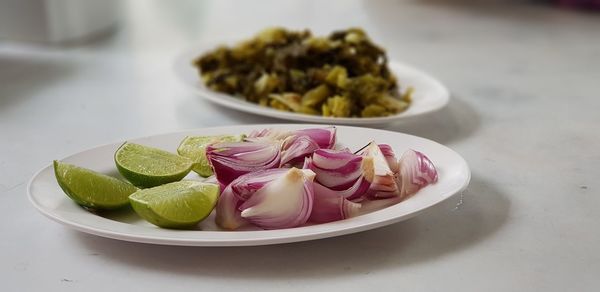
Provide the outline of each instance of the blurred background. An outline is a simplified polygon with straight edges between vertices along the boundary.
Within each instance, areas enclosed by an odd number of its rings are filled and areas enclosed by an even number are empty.
[[[196,37],[202,32],[198,30],[203,24],[210,22],[214,16],[221,18],[227,15],[237,15],[236,11],[242,11],[249,16],[256,15],[258,9],[278,10],[282,3],[278,2],[267,3],[262,1],[261,5],[246,4],[226,1],[222,3],[206,1],[177,1],[173,3],[161,3],[157,1],[126,1],[110,0],[104,1],[82,0],[1,0],[0,5],[0,39],[15,41],[26,41],[50,44],[75,44],[91,39],[116,28],[128,20],[134,21],[144,15],[155,20],[157,25],[170,22],[167,18],[178,19],[179,23],[171,24],[176,26],[185,34]],[[566,9],[577,9],[581,11],[595,11],[600,9],[600,1],[596,0],[510,0],[506,1],[490,0],[417,0],[415,1],[390,1],[394,2],[408,2],[404,4],[424,5],[469,6],[479,8],[494,9],[498,6],[518,4],[525,5],[538,5]],[[353,6],[355,1],[343,1],[334,6],[340,11],[349,11],[348,5]],[[382,1],[374,1],[364,5],[378,7]],[[295,5],[285,5],[287,9],[299,8]],[[313,2],[310,6],[319,7],[318,2]],[[301,5],[304,12],[309,12],[305,5]],[[307,25],[303,22],[301,26]]]
[[[139,136],[187,128],[246,123],[271,123],[273,119],[237,112],[210,104],[184,89],[173,74],[173,63],[178,54],[198,44],[245,39],[268,26],[282,26],[292,29],[310,29],[320,36],[334,30],[357,26],[362,28],[395,59],[417,66],[439,78],[452,90],[455,104],[463,101],[468,104],[453,105],[459,109],[497,107],[507,118],[521,114],[513,101],[536,103],[542,91],[547,98],[573,95],[572,89],[561,85],[577,83],[581,91],[594,90],[599,54],[597,42],[600,22],[595,12],[599,1],[500,1],[486,0],[472,1],[412,0],[284,1],[275,0],[243,1],[180,1],[0,0],[0,131],[22,138],[3,146],[13,152],[29,140],[50,139],[67,146],[61,154],[67,154],[82,148],[69,145],[75,137],[89,146],[124,137]],[[402,125],[400,130],[444,142],[446,138],[480,123],[468,115],[451,111]],[[450,124],[444,115],[455,114],[467,117]],[[40,131],[41,119],[45,120],[44,131]],[[113,125],[109,120],[121,122],[117,128]]]
[[[6,251],[6,264],[0,265],[0,272],[17,287],[43,285],[62,292],[65,285],[97,287],[99,282],[121,285],[145,283],[162,291],[170,284],[222,289],[224,281],[243,290],[265,278],[263,289],[281,290],[291,286],[305,290],[304,279],[338,289],[369,289],[383,282],[396,287],[408,283],[415,290],[491,290],[597,291],[599,263],[598,210],[598,148],[600,57],[600,0],[463,1],[453,0],[255,0],[251,1],[45,0],[0,0],[0,214],[8,214],[1,224],[0,250]],[[392,58],[419,68],[441,80],[452,92],[449,105],[437,112],[380,128],[417,135],[446,145],[464,156],[474,173],[468,191],[420,217],[380,230],[332,240],[234,251],[230,249],[181,249],[124,243],[71,232],[36,213],[25,197],[28,179],[52,161],[100,144],[173,131],[223,125],[287,122],[218,107],[191,92],[176,78],[173,67],[177,56],[195,46],[246,39],[267,26],[282,26],[292,29],[309,29],[319,36],[350,27],[362,27]]]
[[[357,26],[362,28],[395,59],[414,65],[436,76],[452,90],[453,98],[448,109],[440,113],[386,128],[419,135],[444,143],[462,143],[461,138],[486,125],[480,119],[509,119],[525,115],[537,121],[557,119],[530,111],[542,103],[559,105],[566,128],[579,111],[562,100],[595,91],[598,74],[600,20],[595,11],[598,1],[491,1],[392,0],[304,1],[178,1],[0,0],[0,133],[14,138],[2,145],[4,151],[26,155],[41,166],[48,159],[48,154],[21,152],[23,145],[51,140],[61,147],[50,156],[61,157],[87,147],[120,139],[198,127],[237,124],[283,122],[265,117],[242,113],[211,104],[186,90],[173,73],[174,60],[182,52],[196,45],[244,39],[269,26],[282,26],[292,29],[311,29],[315,34],[324,35],[334,30]],[[33,168],[9,160],[6,165],[27,174]],[[526,130],[519,138],[530,139]],[[465,143],[464,147],[474,147],[472,143]]]

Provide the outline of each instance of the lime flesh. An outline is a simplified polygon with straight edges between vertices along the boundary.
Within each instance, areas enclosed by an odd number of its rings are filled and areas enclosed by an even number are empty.
[[[53,164],[56,178],[59,185],[66,194],[74,201],[78,204],[89,208],[101,210],[102,209],[114,209],[129,205],[128,197],[139,189],[134,186],[113,177],[109,176],[87,169],[55,160]]]
[[[137,214],[149,222],[160,227],[167,228],[181,229],[190,228],[196,225],[210,214],[216,204],[219,192],[219,186],[215,184],[187,180],[167,184],[152,188],[140,190],[132,194],[129,198],[131,205]]]
[[[177,150],[178,154],[185,157],[190,158],[193,162],[192,170],[201,176],[206,177],[210,176],[214,173],[206,157],[205,149],[208,145],[220,142],[237,142],[242,141],[245,135],[218,135],[216,136],[188,136],[184,138]]]
[[[193,163],[190,159],[159,149],[132,143],[125,143],[115,152],[115,162],[118,170],[126,179],[136,186],[145,188],[152,187],[180,180],[190,172]]]

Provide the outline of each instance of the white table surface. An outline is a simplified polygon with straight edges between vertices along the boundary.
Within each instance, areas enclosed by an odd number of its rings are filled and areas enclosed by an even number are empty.
[[[147,291],[302,291],[310,288],[325,291],[591,291],[600,289],[600,93],[600,16],[560,10],[540,5],[512,4],[466,5],[426,0],[417,1],[238,1],[193,2],[153,1],[126,2],[125,18],[114,35],[83,45],[64,49],[0,42],[0,258],[0,291],[102,291],[113,288]],[[177,53],[195,43],[248,36],[268,25],[283,25],[294,28],[308,27],[319,33],[352,26],[362,26],[395,57],[415,65],[440,78],[453,92],[451,104],[440,112],[384,128],[418,135],[446,144],[464,156],[472,168],[473,179],[467,191],[409,221],[354,235],[302,243],[246,248],[199,248],[146,245],[101,238],[70,230],[42,216],[27,202],[25,185],[34,172],[54,160],[98,144],[175,130],[222,125],[281,122],[217,107],[187,92],[172,74],[172,62]]]

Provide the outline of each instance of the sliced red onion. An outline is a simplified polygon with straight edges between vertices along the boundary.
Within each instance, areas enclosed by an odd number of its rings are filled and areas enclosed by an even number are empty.
[[[376,143],[372,142],[362,151],[362,155],[372,161],[373,171],[373,175],[369,192],[371,197],[378,198],[387,198],[400,195],[400,191],[396,182],[395,175],[388,164],[387,160],[380,148]]]
[[[252,142],[229,142],[219,143],[207,146],[206,153],[208,159],[214,170],[216,178],[222,186],[227,186],[231,181],[244,174],[259,170],[275,168],[279,166],[280,162],[280,144],[266,141],[254,141]]]
[[[247,135],[246,139],[251,140],[251,141],[257,138],[267,138],[273,140],[282,140],[292,135],[292,131],[275,129],[268,128],[268,129],[257,130],[253,130],[252,132]]]
[[[316,173],[316,181],[335,192],[338,195],[350,200],[355,200],[361,198],[369,189],[373,175],[372,159],[363,159],[363,157],[353,154],[345,150],[337,150],[321,149],[315,151],[312,159],[308,158],[305,161],[304,168],[308,168],[312,170]]]
[[[305,160],[305,158],[313,154],[315,150],[319,149],[319,146],[314,140],[307,136],[294,135],[285,139],[282,146],[282,152],[280,165],[284,165],[288,164],[292,166]]]
[[[309,219],[312,222],[319,223],[323,223],[346,219],[357,215],[361,208],[361,204],[353,202],[340,195],[336,192],[318,183],[314,183],[314,200],[313,209]]]
[[[216,223],[221,227],[225,229],[234,230],[249,223],[241,217],[239,207],[242,203],[267,184],[287,172],[289,169],[269,169],[267,170],[261,170],[243,175],[234,180],[224,189],[219,198],[216,209]]]
[[[390,145],[371,142],[357,155],[347,150],[331,150],[335,147],[336,131],[334,126],[323,129],[309,129],[293,131],[285,131],[268,129],[252,132],[246,142],[229,142],[213,144],[207,147],[207,156],[215,171],[216,180],[224,187],[217,205],[216,223],[224,229],[236,229],[246,224],[253,224],[264,229],[292,228],[302,225],[308,220],[318,223],[340,220],[381,209],[397,203],[439,179],[433,163],[422,153],[412,150],[406,151],[398,161]],[[303,169],[276,167],[297,165],[304,160]]]
[[[305,129],[293,131],[289,131],[274,129],[269,129],[257,130],[253,131],[248,135],[247,139],[251,141],[257,138],[265,138],[273,140],[282,140],[290,136],[308,136],[318,144],[319,148],[323,148],[330,149],[334,147],[336,142],[336,128],[333,126],[325,128],[317,128]]]
[[[437,182],[438,176],[436,168],[429,158],[419,151],[411,150],[407,150],[402,156],[399,161],[400,174],[398,177],[398,183],[401,187],[400,196],[403,198],[407,197],[415,193],[427,185]]]
[[[313,181],[315,173],[308,169],[302,169],[292,168],[268,183],[258,190],[237,208],[241,211],[241,217],[255,225],[265,229],[275,229],[296,227],[306,223],[312,211],[314,198]]]
[[[353,185],[358,178],[362,175],[361,167],[363,158],[361,156],[353,154],[344,150],[321,149],[314,151],[312,158],[312,162],[307,166],[316,173],[316,180],[325,186],[337,190],[341,190],[346,189]]]
[[[322,148],[331,149],[335,147],[336,141],[336,130],[335,126],[330,126],[326,128],[315,128],[299,130],[295,131],[295,135],[305,135],[310,137]]]
[[[332,189],[336,194],[349,200],[353,200],[354,201],[358,200],[364,196],[370,188],[371,184],[365,176],[361,176],[355,180],[354,183],[347,188],[338,190]]]
[[[238,228],[247,224],[247,221],[242,218],[237,208],[241,201],[232,190],[231,183],[222,191],[220,195],[217,203],[216,212],[216,216],[215,220],[217,224],[222,228],[229,230],[234,230]]]
[[[391,146],[387,144],[380,144],[378,145],[390,168],[392,172],[396,173],[399,171],[399,167],[398,160],[396,157],[394,152]]]
[[[352,154],[347,148],[340,150],[326,149],[322,149],[314,152],[313,159],[321,168],[328,169],[335,169],[343,167],[347,165],[348,163],[357,161],[360,162],[363,158],[359,155]]]

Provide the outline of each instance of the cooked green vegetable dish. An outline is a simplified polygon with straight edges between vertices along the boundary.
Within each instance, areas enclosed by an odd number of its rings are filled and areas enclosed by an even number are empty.
[[[373,43],[362,29],[355,28],[333,32],[327,37],[314,37],[309,30],[299,31],[291,31],[281,28],[269,28],[259,33],[252,39],[243,42],[233,47],[220,47],[197,58],[194,62],[205,84],[212,90],[242,97],[251,102],[285,111],[330,117],[377,117],[390,115],[404,111],[410,105],[412,89],[408,88],[404,94],[400,94],[398,83],[388,67],[385,51]]]

